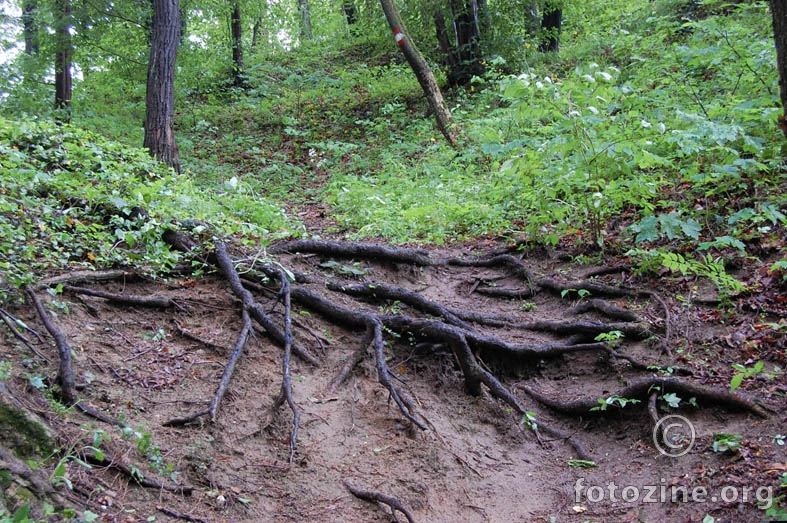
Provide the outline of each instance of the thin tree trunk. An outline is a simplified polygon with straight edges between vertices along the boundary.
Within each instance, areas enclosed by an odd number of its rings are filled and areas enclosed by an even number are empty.
[[[483,42],[490,40],[492,36],[492,32],[493,28],[491,16],[487,4],[487,0],[474,0],[476,11],[476,23],[481,40]]]
[[[55,82],[55,109],[62,111],[59,117],[62,121],[69,122],[72,92],[71,61],[72,43],[70,31],[71,19],[71,9],[70,0],[56,0],[56,7],[58,19],[56,25]]]
[[[37,13],[38,9],[37,0],[24,0],[22,7],[22,16],[23,32],[25,47],[25,53],[29,55],[37,55],[39,52],[39,45],[38,30]]]
[[[264,25],[265,19],[268,13],[268,4],[267,0],[261,0],[258,4],[259,6],[255,15],[255,20],[252,29],[252,35],[251,48],[256,49],[262,36],[265,36],[267,42],[269,31]]]
[[[450,43],[448,30],[445,24],[445,18],[442,10],[439,6],[433,11],[433,16],[438,44],[441,54],[443,57],[443,63],[451,70],[459,64],[453,48]]]
[[[458,140],[454,123],[449,110],[446,106],[441,92],[434,76],[426,61],[408,36],[400,15],[392,0],[381,0],[382,7],[389,25],[394,33],[397,43],[416,76],[425,94],[430,107],[435,116],[439,130],[454,148],[459,148]]]
[[[449,69],[449,85],[465,85],[469,83],[473,76],[479,76],[483,74],[482,56],[480,44],[480,37],[477,12],[478,8],[476,0],[450,0],[450,5],[454,21],[454,26],[456,38],[456,55],[458,59],[455,67]]]
[[[233,82],[236,87],[243,87],[245,83],[244,78],[243,52],[242,45],[242,26],[240,4],[238,0],[234,0],[233,9],[231,16],[231,37],[232,41],[233,77]]]
[[[71,22],[71,7],[70,0],[56,0],[56,14],[58,18],[56,25],[55,78],[55,109],[59,111],[58,120],[66,122],[70,121],[70,115],[72,92],[71,59],[72,49],[72,42],[70,30]]]
[[[174,94],[175,64],[179,42],[180,18],[178,0],[153,0],[153,15],[151,33],[151,48],[148,68],[144,146],[149,149],[151,155],[180,172],[179,155],[174,133]]]
[[[252,33],[251,48],[256,49],[258,45],[261,34],[267,34],[267,31],[263,28],[262,23],[263,20],[261,16],[256,18],[252,28]]]
[[[528,35],[532,36],[536,36],[540,26],[540,18],[538,6],[538,0],[528,0],[524,7],[524,24]]]
[[[777,55],[777,68],[779,75],[779,83],[782,108],[782,114],[778,119],[779,125],[787,138],[787,3],[783,0],[772,0],[771,3],[772,18],[774,37]]]
[[[301,36],[309,40],[313,39],[312,38],[312,30],[308,0],[299,0],[299,9],[301,16]]]

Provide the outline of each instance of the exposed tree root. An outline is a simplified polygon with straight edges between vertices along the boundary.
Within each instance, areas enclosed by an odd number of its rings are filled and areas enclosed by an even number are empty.
[[[363,490],[354,486],[345,480],[344,483],[345,487],[357,498],[374,503],[382,503],[390,507],[392,513],[392,517],[398,521],[396,514],[397,511],[403,514],[409,523],[415,523],[415,520],[409,510],[396,498],[374,491]]]
[[[470,347],[471,342],[480,348],[503,349],[520,355],[555,355],[578,350],[607,350],[604,343],[569,345],[556,344],[544,346],[513,345],[492,337],[479,335],[439,321],[415,319],[403,316],[390,315],[379,317],[366,313],[358,313],[337,305],[322,297],[303,289],[293,289],[293,297],[303,305],[335,321],[358,328],[371,321],[375,334],[375,347],[378,347],[378,378],[389,390],[405,416],[421,428],[425,428],[421,423],[416,421],[397,399],[396,390],[390,384],[387,374],[380,371],[380,363],[384,361],[382,357],[382,340],[377,341],[377,322],[396,332],[412,334],[449,343],[456,356],[465,377],[465,385],[469,393],[476,395],[481,393],[481,384],[486,385],[492,395],[506,402],[518,412],[524,415],[526,410],[513,395],[498,379],[479,364]],[[576,441],[559,430],[540,423],[541,430],[560,439],[565,439],[578,453],[584,459],[590,459],[589,453]]]
[[[175,325],[176,331],[182,336],[187,339],[198,343],[208,348],[222,352],[229,352],[229,350],[224,346],[205,339],[190,332],[183,327],[183,326],[176,322]]]
[[[259,303],[255,302],[251,293],[243,286],[240,277],[235,269],[223,243],[218,241],[216,247],[207,257],[207,262],[216,265],[229,284],[232,291],[241,301],[244,308],[248,311],[250,315],[279,345],[284,346],[285,340],[285,334],[267,314]],[[162,239],[174,248],[186,252],[191,252],[197,248],[197,244],[187,235],[178,231],[168,230],[163,234]],[[305,361],[319,367],[319,361],[304,348],[297,344],[293,344],[292,352]]]
[[[276,400],[271,408],[271,412],[269,418],[273,416],[273,411],[277,409],[286,401],[293,414],[293,419],[289,445],[290,450],[288,463],[292,465],[296,448],[296,443],[300,420],[300,413],[292,396],[291,373],[290,369],[293,340],[291,312],[291,303],[290,284],[284,271],[280,269],[278,276],[281,283],[281,287],[279,294],[284,307],[284,332],[285,336],[284,353],[282,361],[282,381],[280,393]]]
[[[362,362],[368,353],[368,349],[374,338],[374,329],[368,327],[362,342],[359,346],[353,353],[333,379],[329,388],[329,392],[332,393],[348,379],[353,369]]]
[[[18,458],[11,452],[2,445],[0,445],[0,468],[2,468],[4,475],[4,481],[7,481],[15,476],[24,480],[28,483],[28,490],[41,501],[47,501],[53,503],[57,509],[62,510],[68,506],[66,499],[58,492],[54,488],[45,475],[41,474],[40,470],[34,470],[24,461]],[[31,517],[43,517],[37,514],[31,514]]]
[[[169,308],[173,307],[180,308],[176,301],[164,296],[143,296],[113,293],[105,291],[94,289],[64,285],[63,290],[70,293],[102,298],[114,303],[135,306],[146,307]]]
[[[382,300],[395,300],[413,307],[426,314],[444,318],[449,323],[468,329],[472,329],[471,325],[462,320],[457,314],[448,308],[427,299],[416,292],[399,287],[395,287],[379,283],[350,284],[338,282],[327,282],[327,289],[339,291],[352,296],[357,296]]]
[[[105,271],[76,271],[41,280],[33,287],[37,291],[60,285],[76,285],[86,283],[93,283],[122,280],[123,281],[134,281],[140,278],[135,272],[120,270],[107,270]]]
[[[647,406],[647,410],[653,427],[654,437],[661,439],[663,435],[662,425],[658,423],[661,418],[659,415],[657,407],[658,395],[659,397],[658,391],[654,391],[649,394]]]
[[[43,341],[40,335],[35,330],[31,329],[9,313],[4,309],[0,307],[0,316],[13,335],[33,352],[36,356],[49,363],[50,361],[47,357],[36,349],[31,342],[16,326],[22,326],[23,329],[35,335],[39,341]]]
[[[361,258],[376,259],[396,263],[410,263],[424,266],[433,265],[434,261],[429,257],[429,251],[422,249],[407,249],[390,247],[367,243],[359,243],[337,242],[314,240],[298,240],[275,245],[269,248],[269,252],[274,253],[288,252],[293,253],[313,253],[344,258]]]
[[[188,485],[180,486],[170,485],[164,484],[152,479],[146,478],[130,466],[122,461],[118,460],[111,460],[103,456],[99,458],[93,452],[87,452],[82,455],[83,460],[88,463],[99,466],[110,468],[121,473],[131,481],[145,488],[160,490],[164,490],[185,495],[189,495],[193,492],[194,488]]]
[[[519,299],[526,299],[535,296],[538,292],[538,288],[513,288],[491,287],[477,287],[474,292],[487,296],[500,298]]]
[[[675,378],[651,377],[637,381],[608,396],[646,401],[654,388],[658,388],[661,394],[672,392],[679,394],[685,399],[693,397],[701,401],[706,401],[713,404],[750,412],[762,417],[768,417],[767,412],[750,398],[742,394],[738,394],[689,382]],[[603,414],[608,413],[610,409],[605,410],[597,409],[599,402],[598,397],[567,401],[556,400],[530,387],[522,386],[521,389],[536,400],[554,410],[565,414],[584,415]]]
[[[482,360],[490,356],[492,369],[498,361],[522,365],[579,352],[596,351],[629,362],[634,369],[651,372],[652,367],[623,352],[621,347],[595,339],[601,334],[619,330],[626,340],[652,337],[656,329],[631,310],[600,298],[654,299],[665,311],[665,331],[668,340],[671,322],[668,304],[652,291],[609,285],[594,281],[561,282],[551,278],[535,276],[520,258],[507,253],[471,258],[432,258],[427,250],[398,248],[362,243],[307,241],[286,242],[271,248],[271,253],[298,252],[331,257],[369,259],[384,263],[452,267],[499,268],[526,283],[522,288],[478,287],[475,292],[511,298],[530,297],[542,291],[563,296],[584,291],[594,295],[567,312],[573,315],[593,312],[608,318],[609,322],[590,319],[523,321],[517,317],[448,307],[411,290],[382,283],[323,281],[311,274],[296,274],[294,284],[287,280],[290,271],[254,259],[242,262],[243,280],[222,241],[215,241],[215,248],[203,256],[207,262],[216,266],[241,306],[242,327],[209,407],[185,417],[169,420],[164,425],[182,425],[205,415],[215,422],[220,404],[244,349],[255,328],[262,330],[283,348],[281,389],[261,423],[266,428],[285,401],[294,415],[289,444],[289,464],[293,463],[301,414],[292,395],[291,358],[293,354],[316,366],[320,362],[305,348],[296,343],[293,334],[292,302],[344,327],[365,332],[363,340],[329,385],[332,392],[341,385],[372,348],[379,383],[384,386],[404,418],[425,431],[429,423],[409,397],[403,394],[391,380],[396,377],[386,363],[386,333],[408,337],[414,344],[414,351],[424,353],[441,346],[449,346],[462,374],[467,392],[476,396],[486,391],[522,416],[530,415],[525,406]],[[641,379],[613,394],[619,398],[646,400],[650,417],[656,423],[658,394],[669,392],[765,416],[765,410],[747,397],[677,379],[650,376]],[[68,403],[76,402],[76,390],[70,358],[70,348],[44,312],[32,288],[26,289],[48,331],[55,338],[61,358],[58,380]],[[600,414],[598,398],[567,401],[551,398],[527,385],[519,388],[541,404],[560,413],[581,416]],[[64,290],[133,306],[178,307],[176,301],[166,297],[117,294],[71,286],[64,280]],[[540,420],[531,425],[540,443],[543,435],[567,442],[581,459],[593,459],[575,437]],[[545,333],[557,340],[518,344],[483,332],[483,327]],[[306,287],[323,285],[330,291],[372,303],[368,308],[347,307]],[[198,244],[185,234],[168,230],[164,239],[176,248],[193,252]],[[277,298],[273,308],[268,313],[250,290]],[[347,486],[356,496],[386,503],[382,496]],[[283,327],[270,316],[278,303],[283,304]],[[391,301],[409,307],[413,316],[403,314]],[[270,287],[273,280],[279,283],[278,291]],[[407,513],[391,503],[392,510]],[[115,277],[129,277],[124,272]]]
[[[219,406],[228,386],[236,365],[251,334],[251,321],[246,310],[242,311],[243,326],[236,342],[235,347],[226,366],[216,391],[207,408],[184,417],[172,419],[164,422],[162,426],[177,426],[189,423],[205,415],[209,415],[211,422],[215,422],[217,415]]]
[[[60,387],[60,395],[65,404],[72,405],[85,414],[106,423],[121,426],[119,421],[80,401],[76,391],[76,383],[71,356],[71,349],[64,334],[56,327],[43,307],[32,286],[26,285],[25,290],[46,329],[54,339],[59,353],[59,368],[56,380]]]
[[[173,518],[198,523],[208,523],[208,521],[204,519],[184,513],[180,513],[157,504],[156,509],[166,515]]]
[[[626,322],[644,323],[637,314],[630,310],[601,299],[594,298],[582,302],[568,311],[569,314],[575,315],[584,313],[590,311],[596,311],[601,313],[610,318]]]

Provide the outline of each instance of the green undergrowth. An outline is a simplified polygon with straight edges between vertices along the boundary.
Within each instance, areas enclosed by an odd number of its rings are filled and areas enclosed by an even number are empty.
[[[450,150],[437,132],[412,74],[393,49],[361,48],[351,42],[335,49],[309,48],[274,56],[251,56],[246,89],[217,90],[195,84],[184,98],[181,120],[183,158],[197,183],[220,184],[237,177],[253,192],[291,203],[329,203],[336,230],[352,239],[381,238],[398,243],[414,242],[439,243],[486,234],[523,235],[534,243],[611,249],[625,252],[629,247],[677,249],[681,252],[730,249],[743,255],[750,243],[775,245],[784,232],[787,179],[782,166],[784,138],[776,124],[779,106],[775,56],[766,2],[725,6],[718,2],[704,2],[700,10],[683,1],[646,2],[614,23],[608,18],[603,36],[594,32],[589,11],[568,22],[560,55],[537,55],[533,49],[524,50],[525,71],[514,74],[503,58],[489,58],[487,76],[475,79],[468,89],[445,93],[454,116],[465,133],[462,151]]]
[[[136,264],[167,266],[174,255],[160,252],[154,232],[176,219],[203,219],[254,242],[303,230],[285,217],[282,209],[317,204],[332,224],[330,231],[354,239],[380,239],[396,243],[443,243],[486,235],[523,237],[535,244],[626,254],[650,271],[659,267],[711,277],[728,294],[738,289],[723,273],[728,258],[767,257],[781,275],[787,265],[784,249],[787,199],[783,134],[775,122],[780,109],[771,24],[766,2],[736,3],[638,0],[622,10],[569,9],[559,54],[540,54],[528,43],[514,60],[489,56],[486,74],[464,88],[444,93],[463,135],[461,150],[450,149],[437,131],[416,79],[390,40],[351,38],[278,51],[268,50],[246,55],[246,86],[233,88],[217,54],[205,62],[189,42],[182,49],[177,87],[177,133],[184,176],[176,176],[158,167],[142,153],[100,140],[98,133],[135,143],[140,142],[145,71],[130,66],[126,77],[107,78],[102,70],[91,73],[75,94],[74,121],[89,132],[68,128],[62,134],[42,124],[3,123],[3,142],[4,192],[2,256],[14,284],[30,280],[34,268]],[[133,206],[145,207],[151,218],[142,221],[132,217]],[[85,205],[65,202],[79,188]],[[431,62],[440,80],[444,81],[439,63]],[[32,193],[45,204],[35,208]]]
[[[182,258],[160,240],[164,229],[210,222],[220,233],[241,235],[249,242],[266,242],[280,235],[289,235],[294,225],[278,205],[248,191],[238,180],[230,180],[219,186],[197,186],[188,174],[177,175],[149,157],[146,151],[122,145],[78,128],[42,122],[23,123],[0,118],[0,304],[16,293],[18,287],[57,271],[125,266],[155,274],[171,269]]]
[[[415,148],[393,142],[377,155],[378,168],[364,173],[338,167],[325,191],[342,229],[354,238],[382,236],[399,242],[416,241],[439,242],[487,233],[522,234],[534,243],[611,249],[623,253],[633,245],[646,249],[677,250],[701,264],[709,252],[745,256],[750,245],[783,252],[787,178],[783,167],[784,137],[775,120],[780,109],[770,16],[765,2],[716,8],[709,1],[701,11],[688,11],[685,2],[646,3],[634,16],[620,22],[606,39],[566,41],[560,57],[542,58],[521,74],[509,74],[503,59],[491,60],[487,76],[476,79],[466,93],[451,93],[452,111],[467,134],[463,150],[457,154],[431,135],[431,122],[398,122]]]

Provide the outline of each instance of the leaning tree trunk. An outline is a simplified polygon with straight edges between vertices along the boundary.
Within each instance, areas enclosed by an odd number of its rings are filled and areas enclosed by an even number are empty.
[[[71,7],[70,0],[56,0],[56,15],[58,19],[56,23],[55,80],[55,109],[62,111],[58,118],[64,121],[70,120],[70,112],[72,92],[71,60],[72,42],[70,30],[71,20]]]
[[[446,105],[436,80],[429,66],[408,35],[398,11],[392,0],[381,0],[381,4],[387,20],[395,36],[397,43],[417,78],[426,96],[429,105],[435,116],[438,127],[453,148],[459,148],[455,125],[450,112]]]
[[[178,0],[153,0],[153,15],[151,33],[151,48],[148,68],[144,146],[149,149],[151,155],[180,172],[179,155],[174,133],[174,91],[175,65],[179,40],[180,20]]]
[[[782,109],[782,114],[778,119],[780,127],[787,138],[787,3],[783,0],[770,1],[771,5],[774,37],[777,54],[777,67],[779,75],[779,81]]]
[[[232,73],[234,86],[239,87],[243,87],[245,83],[244,78],[243,53],[242,46],[242,26],[240,4],[238,0],[235,0],[231,16],[231,31],[232,49],[233,69]]]
[[[308,0],[299,0],[299,9],[301,16],[301,36],[309,40],[313,39],[312,38],[312,28],[310,16],[310,10]]]

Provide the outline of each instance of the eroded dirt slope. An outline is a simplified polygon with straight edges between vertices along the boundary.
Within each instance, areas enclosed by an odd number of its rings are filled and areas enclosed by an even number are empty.
[[[207,408],[241,329],[240,303],[219,273],[203,277],[150,281],[130,280],[88,284],[92,288],[120,294],[167,296],[177,304],[167,309],[137,307],[70,292],[39,295],[72,346],[80,398],[131,427],[131,433],[72,412],[59,416],[31,382],[17,377],[6,384],[47,418],[77,457],[98,428],[112,438],[103,444],[107,462],[87,469],[70,460],[66,473],[74,488],[70,497],[110,521],[178,521],[390,521],[388,508],[354,498],[342,482],[395,497],[411,511],[416,521],[700,521],[707,513],[721,521],[760,521],[764,513],[753,504],[754,488],[776,487],[787,458],[774,436],[785,433],[785,381],[783,375],[746,379],[740,390],[761,400],[772,411],[766,419],[706,401],[675,411],[692,420],[698,437],[690,453],[673,459],[659,454],[652,441],[652,422],[643,403],[623,411],[611,405],[608,415],[561,415],[535,401],[525,392],[528,387],[562,400],[608,397],[627,385],[659,372],[633,368],[631,361],[597,349],[518,358],[489,349],[475,351],[481,366],[493,374],[539,422],[564,432],[580,442],[599,466],[581,469],[575,447],[542,431],[538,438],[516,410],[484,388],[480,396],[469,395],[455,349],[449,342],[385,329],[385,358],[396,388],[413,403],[416,418],[429,428],[421,431],[406,419],[379,381],[371,348],[343,384],[331,386],[338,372],[364,343],[364,331],[330,319],[294,301],[292,318],[295,340],[320,361],[317,366],[292,358],[292,393],[301,416],[294,461],[289,465],[289,441],[293,418],[285,403],[266,425],[266,417],[281,388],[282,348],[258,329],[246,346],[213,423],[207,415],[183,426],[163,426],[166,422]],[[623,270],[590,279],[584,277],[593,267],[569,265],[554,254],[513,252],[534,276],[562,282],[591,282],[656,291],[661,303],[649,295],[607,298],[606,303],[633,313],[649,335],[625,335],[615,348],[637,363],[687,371],[680,379],[727,391],[734,362],[764,360],[766,369],[785,368],[783,327],[764,327],[779,320],[778,287],[737,297],[721,313],[716,303],[701,303],[699,282],[684,281],[659,289]],[[300,286],[353,311],[435,319],[402,300],[361,300],[326,288],[326,281],[385,284],[406,289],[447,307],[507,319],[505,326],[468,321],[470,331],[520,345],[593,344],[594,334],[511,327],[511,323],[579,321],[621,323],[596,310],[577,312],[575,308],[595,297],[590,293],[548,292],[506,267],[435,266],[357,257],[290,253],[277,256],[280,265],[314,280]],[[704,486],[716,502],[648,503],[643,494],[627,503],[606,493],[597,503],[587,498],[613,482],[618,486]],[[47,364],[10,336],[4,335],[4,355],[28,374],[55,378],[57,351],[49,340],[35,347],[51,361]],[[250,286],[256,299],[276,322],[284,322],[275,282],[268,287]],[[110,462],[120,463],[173,489],[142,488]],[[714,433],[741,434],[741,445],[735,452],[713,452]],[[724,487],[751,488],[749,501],[719,499]],[[429,252],[431,258],[471,258],[470,248]],[[488,289],[535,289],[527,297],[501,298]],[[31,310],[13,311],[29,325],[44,332]]]

